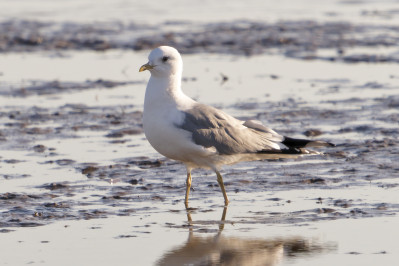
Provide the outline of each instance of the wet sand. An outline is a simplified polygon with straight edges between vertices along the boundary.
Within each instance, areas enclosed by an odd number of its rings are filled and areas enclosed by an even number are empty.
[[[319,21],[298,19],[292,21],[198,22],[165,23],[157,26],[132,23],[100,23],[91,28],[85,21],[76,23],[11,20],[1,22],[0,85],[0,223],[2,264],[89,265],[127,264],[148,265],[217,265],[221,263],[229,265],[316,265],[348,264],[353,265],[389,265],[398,259],[399,250],[393,241],[397,238],[398,188],[398,140],[399,104],[396,43],[398,28],[379,22],[366,25],[351,21]],[[231,202],[227,209],[223,208],[223,198],[213,173],[205,170],[193,170],[193,189],[189,209],[184,209],[185,170],[183,165],[160,156],[148,144],[142,131],[142,110],[147,74],[138,73],[138,67],[146,62],[148,49],[159,43],[175,45],[183,51],[185,67],[183,86],[187,94],[202,102],[216,106],[240,118],[256,118],[284,135],[328,140],[338,147],[322,150],[325,155],[281,160],[243,163],[223,168],[226,189]]]

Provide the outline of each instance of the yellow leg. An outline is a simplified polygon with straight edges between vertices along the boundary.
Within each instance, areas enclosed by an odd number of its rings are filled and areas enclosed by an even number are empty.
[[[224,198],[225,202],[225,206],[227,206],[229,202],[225,189],[222,176],[221,175],[219,171],[215,171],[217,175],[217,180],[220,187],[222,191]]]
[[[186,207],[188,206],[188,202],[189,196],[192,180],[191,174],[191,170],[187,169],[187,175],[186,186],[186,190],[185,203]]]
[[[219,233],[221,233],[221,232],[224,228],[226,215],[227,211],[227,206],[224,206],[224,207],[221,220],[219,227]]]

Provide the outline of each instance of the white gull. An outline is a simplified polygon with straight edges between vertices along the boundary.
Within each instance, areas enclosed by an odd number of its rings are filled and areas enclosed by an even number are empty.
[[[150,52],[149,62],[140,67],[140,72],[149,70],[151,74],[146,90],[145,97],[143,119],[144,130],[146,137],[154,149],[164,156],[184,163],[187,169],[185,204],[187,205],[192,181],[191,170],[195,168],[204,168],[211,169],[215,172],[225,200],[225,206],[229,203],[222,177],[219,171],[223,165],[246,161],[283,158],[295,158],[304,154],[319,154],[305,148],[321,146],[335,146],[329,142],[289,138],[281,135],[256,120],[241,121],[216,108],[199,103],[184,94],[181,88],[183,65],[182,59],[179,53],[174,47],[161,46]]]

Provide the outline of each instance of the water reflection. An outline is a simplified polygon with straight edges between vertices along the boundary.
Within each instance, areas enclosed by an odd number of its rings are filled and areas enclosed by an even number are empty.
[[[189,226],[189,234],[187,242],[167,252],[156,264],[166,266],[175,265],[249,265],[254,266],[258,265],[267,266],[280,265],[284,258],[293,258],[299,256],[312,256],[327,251],[335,250],[337,245],[329,243],[322,245],[313,240],[297,237],[285,238],[263,239],[244,238],[229,236],[223,236],[222,232],[224,228],[227,211],[227,207],[224,207],[218,229],[213,236],[204,236],[200,233],[205,229],[198,228],[194,230],[194,223],[191,216],[192,212],[189,208],[186,209]]]

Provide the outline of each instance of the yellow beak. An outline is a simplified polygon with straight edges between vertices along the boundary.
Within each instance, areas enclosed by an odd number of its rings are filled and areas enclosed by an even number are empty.
[[[139,70],[139,72],[142,72],[146,70],[150,70],[154,68],[154,66],[153,66],[148,63],[147,63],[143,65],[142,65]]]

